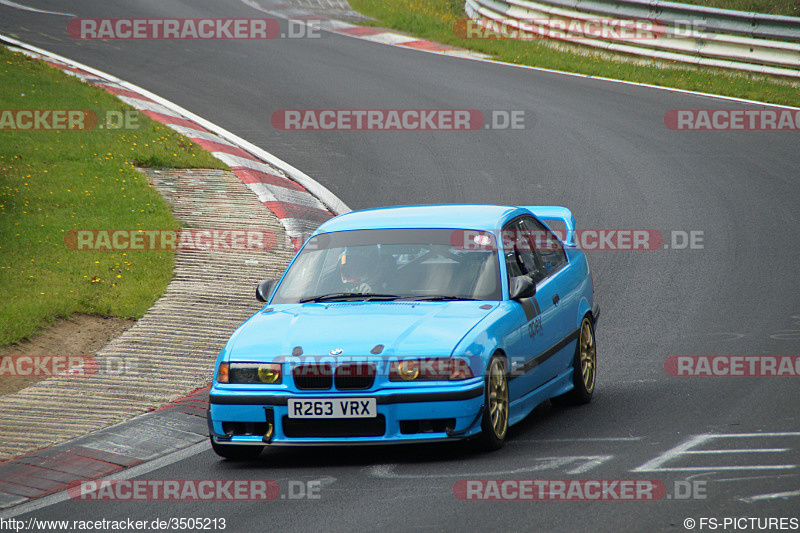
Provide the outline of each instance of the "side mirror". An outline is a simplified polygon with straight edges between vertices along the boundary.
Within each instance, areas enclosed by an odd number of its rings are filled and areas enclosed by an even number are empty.
[[[267,302],[273,291],[277,283],[277,280],[264,280],[259,283],[256,289],[256,299],[261,302]]]
[[[518,300],[522,298],[528,298],[535,295],[536,287],[532,278],[529,275],[513,276],[509,282],[509,295],[511,300]]]

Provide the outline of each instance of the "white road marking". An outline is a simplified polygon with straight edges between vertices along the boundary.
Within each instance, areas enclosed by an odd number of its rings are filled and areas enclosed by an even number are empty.
[[[38,9],[18,4],[9,0],[0,0],[0,4],[17,9],[27,11],[43,14],[57,15],[62,16],[75,17],[75,14],[58,12],[43,10]]]
[[[709,434],[714,438],[749,438],[772,437],[800,437],[800,432],[768,432],[766,433],[749,433],[727,434]]]
[[[602,456],[596,456],[593,459],[588,457],[585,459],[589,459],[583,464],[577,467],[567,471],[567,474],[581,474],[587,472],[592,469],[596,467],[613,458],[613,455],[606,455]]]
[[[721,471],[744,470],[787,470],[797,468],[795,464],[745,465],[713,466],[688,466],[666,467],[665,464],[681,456],[694,456],[706,454],[742,454],[777,453],[789,451],[789,448],[759,448],[720,450],[692,450],[696,447],[715,439],[740,438],[800,437],[800,432],[774,432],[770,433],[709,434],[697,435],[689,439],[631,471],[636,472],[694,471]]]
[[[695,446],[705,442],[710,439],[710,435],[700,435],[692,438],[649,461],[633,470],[635,472],[647,472],[658,471],[662,465],[687,451]]]
[[[704,450],[690,451],[682,452],[686,455],[697,454],[697,455],[704,454],[718,454],[741,453],[776,453],[789,451],[789,448],[760,448],[758,449],[741,449],[719,450]]]
[[[763,494],[744,498],[739,498],[740,501],[747,503],[752,503],[758,501],[770,500],[779,499],[788,499],[788,498],[800,496],[800,490],[793,491],[774,493]]]
[[[791,473],[793,474],[773,474],[758,476],[750,476],[730,478],[714,479],[708,478],[712,481],[716,483],[750,481],[765,479],[775,480],[783,478],[797,478],[800,474]]]
[[[393,45],[402,44],[415,41],[420,39],[407,37],[408,36],[385,32],[386,33],[381,33],[369,35],[364,35],[360,36],[361,39],[384,44]]]
[[[647,470],[642,470],[641,467],[632,470],[636,472],[666,472],[670,471],[675,472],[698,471],[712,472],[723,471],[759,470],[785,470],[797,468],[797,465],[750,465],[748,466],[700,466],[678,467],[669,467]]]
[[[636,437],[600,437],[592,438],[594,437],[578,438],[554,438],[532,439],[526,439],[520,440],[516,439],[510,440],[506,444],[529,443],[554,443],[577,442],[613,442],[636,441],[640,441],[644,437]]]
[[[538,458],[534,460],[542,463],[514,469],[484,472],[475,472],[444,474],[426,472],[419,474],[398,474],[394,472],[398,464],[381,464],[369,468],[369,474],[375,477],[389,479],[470,478],[479,478],[499,476],[505,476],[547,470],[559,469],[576,462],[581,463],[565,473],[570,474],[578,474],[586,472],[613,458],[613,455],[598,455],[594,456],[571,456]]]

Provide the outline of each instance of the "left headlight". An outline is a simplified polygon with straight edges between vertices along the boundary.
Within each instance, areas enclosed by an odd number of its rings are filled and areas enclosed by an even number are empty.
[[[244,383],[267,384],[280,384],[282,381],[281,364],[277,363],[221,363],[217,373],[217,382],[222,383]]]
[[[389,381],[397,381],[462,380],[472,378],[473,374],[467,361],[457,358],[425,358],[421,359],[406,359],[392,362],[389,369]]]

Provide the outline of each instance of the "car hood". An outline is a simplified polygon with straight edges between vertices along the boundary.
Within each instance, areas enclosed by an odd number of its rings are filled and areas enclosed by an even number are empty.
[[[290,355],[297,346],[301,346],[304,356],[325,356],[335,349],[341,350],[343,356],[368,356],[376,345],[384,345],[381,355],[449,355],[466,333],[491,312],[497,304],[480,309],[486,302],[455,301],[451,302],[347,302],[298,304],[273,306],[271,311],[260,311],[238,329],[228,343],[228,360],[251,361],[267,360],[278,355]]]

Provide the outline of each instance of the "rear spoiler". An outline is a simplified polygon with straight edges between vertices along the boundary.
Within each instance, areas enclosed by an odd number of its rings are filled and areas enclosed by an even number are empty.
[[[566,236],[562,241],[567,245],[572,246],[576,246],[576,236],[575,231],[576,223],[573,215],[568,208],[559,206],[519,206],[530,211],[543,222],[552,221],[556,221],[563,222],[566,228]]]

